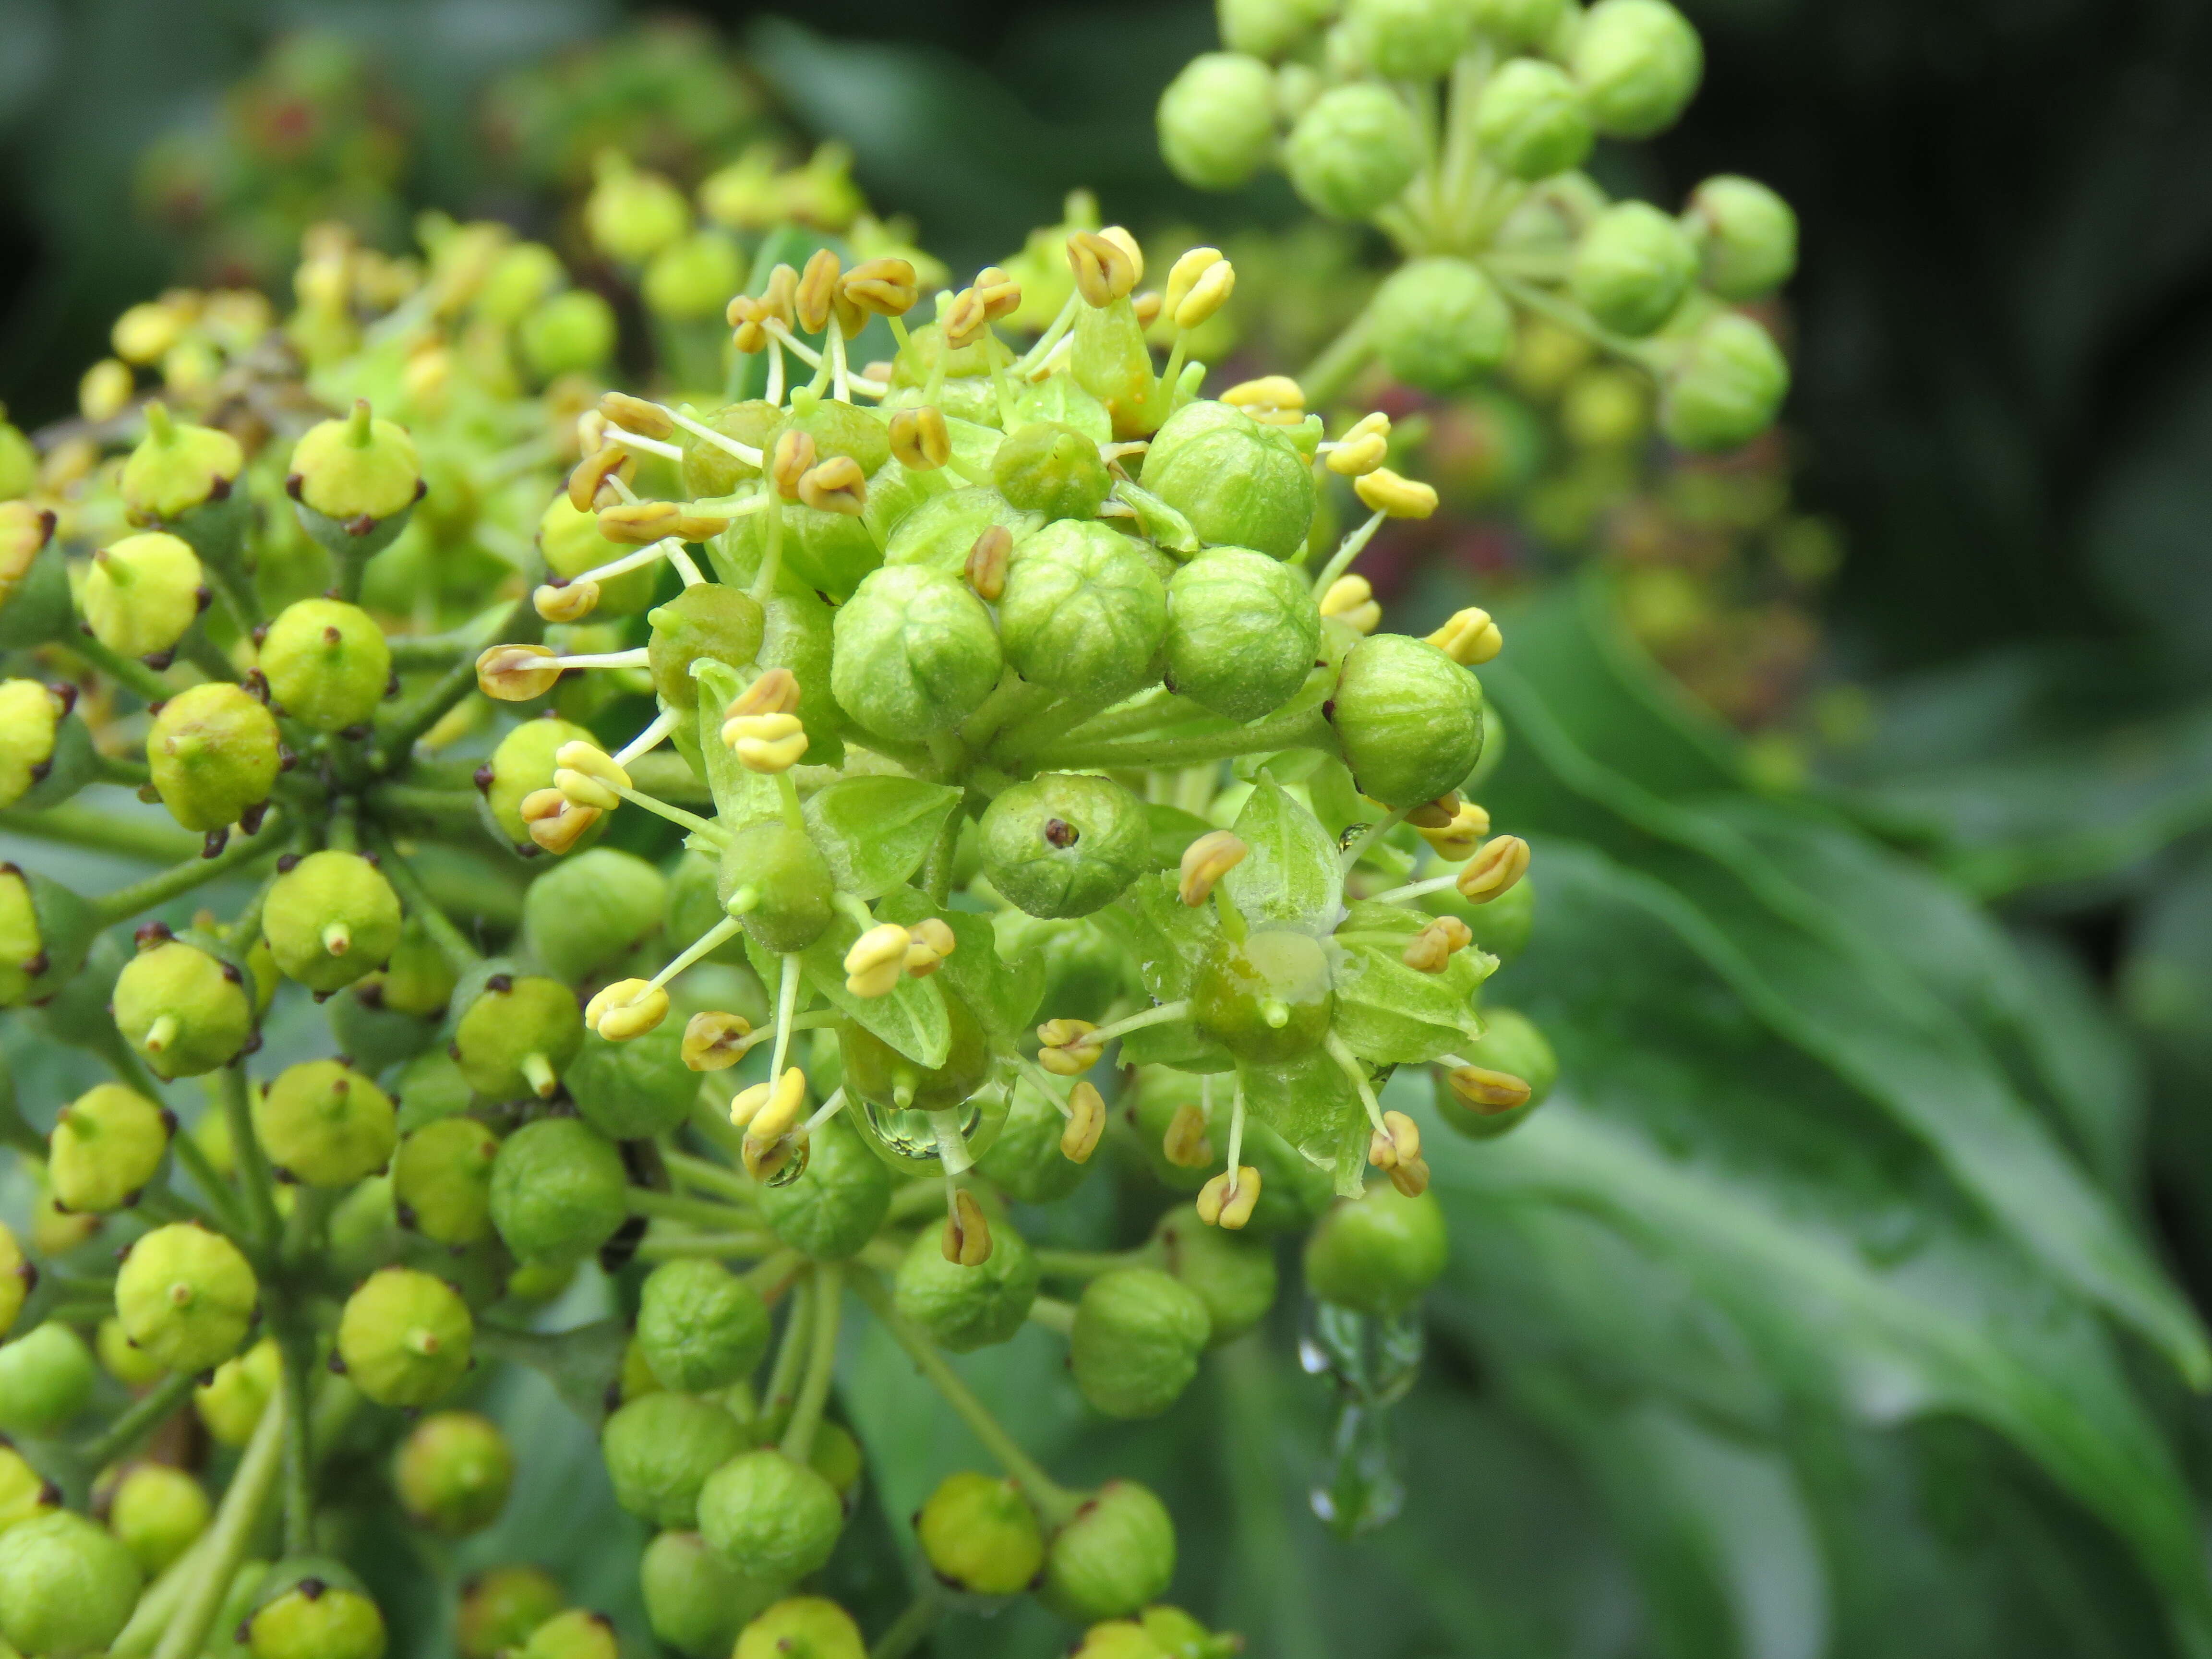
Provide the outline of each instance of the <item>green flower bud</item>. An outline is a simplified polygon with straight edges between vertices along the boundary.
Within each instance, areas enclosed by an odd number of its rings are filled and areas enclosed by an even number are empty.
[[[1438,1115],[1449,1126],[1474,1139],[1492,1139],[1519,1126],[1546,1101],[1557,1081],[1559,1066],[1555,1054],[1539,1027],[1520,1012],[1504,1008],[1486,1008],[1483,1013],[1484,1037],[1462,1049],[1464,1055],[1474,1066],[1521,1079],[1528,1085],[1529,1096],[1520,1104],[1500,1111],[1483,1112],[1476,1109],[1451,1089],[1443,1073],[1437,1073],[1435,1094]]]
[[[420,459],[411,436],[398,423],[374,416],[366,399],[358,399],[350,415],[320,422],[301,435],[293,451],[285,486],[295,504],[300,522],[317,541],[339,557],[365,558],[389,545],[404,526],[425,487]]]
[[[225,829],[267,799],[283,758],[276,724],[266,708],[235,684],[211,682],[189,688],[162,704],[149,726],[145,748],[152,782],[169,811],[184,828],[198,832]]]
[[[1195,1292],[1169,1274],[1150,1267],[1131,1267],[1101,1275],[1088,1284],[1078,1304],[1070,1345],[1070,1366],[1084,1398],[1107,1416],[1127,1419],[1156,1416],[1175,1402],[1195,1375],[1199,1357],[1211,1339],[1211,1318],[1206,1304]]]
[[[632,854],[600,847],[569,856],[535,880],[524,896],[524,924],[532,952],[556,978],[575,985],[616,968],[659,927],[668,901],[668,880],[651,864]]]
[[[1375,73],[1388,80],[1434,81],[1446,75],[1468,40],[1470,21],[1465,0],[1348,0],[1344,18],[1361,58]]]
[[[975,487],[951,490],[925,501],[898,524],[885,544],[884,562],[888,566],[915,565],[958,580],[976,539],[992,526],[1003,526],[1018,544],[1044,523],[1038,514],[1018,508],[992,489]]]
[[[33,1659],[73,1659],[105,1651],[122,1630],[134,1609],[143,1581],[139,1567],[125,1545],[93,1522],[70,1511],[58,1511],[11,1528],[0,1535],[0,1636]]]
[[[550,574],[565,580],[573,579],[636,550],[629,545],[611,542],[599,532],[597,514],[574,508],[563,490],[545,507],[538,526],[538,544]],[[592,614],[607,617],[631,616],[645,609],[652,601],[659,573],[656,567],[647,565],[597,580],[599,592]],[[702,490],[696,494],[727,493]]]
[[[684,196],[668,179],[655,172],[637,169],[619,151],[605,150],[594,159],[595,185],[584,206],[586,227],[595,250],[627,265],[641,265],[686,234],[693,225],[690,207]]]
[[[59,1487],[42,1475],[17,1452],[9,1447],[0,1446],[0,1533],[20,1523],[55,1511],[62,1506],[62,1494]]]
[[[332,599],[309,599],[290,605],[270,623],[259,647],[258,664],[280,711],[316,731],[336,732],[368,723],[384,696],[392,673],[390,648],[381,629],[361,608]]]
[[[864,474],[872,475],[890,458],[887,417],[868,407],[830,398],[803,386],[793,392],[789,410],[784,414],[780,428],[803,431],[814,441],[819,457],[845,456],[855,461]]]
[[[514,1650],[511,1659],[620,1659],[621,1645],[611,1621],[603,1613],[583,1609],[573,1609],[556,1614],[535,1629],[526,1642]]]
[[[1388,88],[1372,82],[1360,82],[1330,88],[1302,113],[1284,144],[1284,166],[1297,194],[1317,211],[1334,219],[1362,220],[1391,203],[1412,180],[1420,164],[1422,148],[1418,125],[1405,103]]]
[[[694,1258],[664,1262],[647,1277],[641,1289],[636,1338],[651,1371],[665,1389],[694,1394],[724,1387],[750,1373],[765,1352],[769,1335],[769,1315],[759,1293],[746,1281],[714,1261]]]
[[[290,864],[272,884],[263,911],[263,932],[279,971],[324,995],[343,988],[386,963],[399,942],[403,920],[398,898],[389,881],[368,858],[352,853],[325,848]]]
[[[1674,445],[1692,451],[1723,450],[1744,444],[1771,426],[1790,386],[1789,365],[1766,329],[1740,313],[1723,313],[1706,321],[1663,379],[1660,417],[1661,431]]]
[[[1527,181],[1545,179],[1583,165],[1595,137],[1572,80],[1557,66],[1535,58],[1513,58],[1500,67],[1481,90],[1475,111],[1475,137],[1485,155],[1510,177]]]
[[[244,1629],[252,1659],[382,1659],[386,1645],[386,1630],[381,1613],[349,1572],[335,1562],[307,1557],[274,1568],[258,1592],[257,1603]]]
[[[0,1347],[0,1431],[37,1437],[52,1437],[86,1407],[97,1381],[97,1365],[82,1337],[70,1327],[49,1322]]]
[[[498,1426],[488,1419],[470,1412],[444,1412],[423,1419],[409,1434],[395,1460],[394,1485],[403,1510],[416,1526],[450,1537],[466,1536],[492,1524],[504,1507],[514,1478],[513,1450]]]
[[[832,691],[833,614],[829,605],[812,591],[793,592],[786,589],[771,595],[764,605],[763,640],[757,665],[763,670],[781,666],[790,670],[798,682],[800,694],[797,713],[805,726],[809,738],[808,763],[842,764],[844,751],[841,735],[847,720]]]
[[[1404,635],[1378,634],[1360,641],[1346,659],[1328,712],[1360,792],[1391,808],[1411,807],[1458,788],[1480,759],[1483,741],[1482,696],[1475,678],[1434,646]]]
[[[936,1228],[924,1228],[903,1256],[895,1275],[895,1301],[898,1312],[927,1331],[940,1345],[956,1352],[967,1352],[1008,1340],[1023,1327],[1036,1292],[1040,1273],[1033,1252],[1009,1224],[995,1218],[991,1224],[992,1253],[981,1264],[968,1267],[945,1260]]]
[[[671,1531],[660,1532],[647,1547],[640,1561],[640,1585],[649,1624],[656,1638],[693,1659],[726,1659],[742,1626],[770,1603],[775,1590],[760,1586],[740,1568],[719,1557],[696,1531]]]
[[[334,1059],[295,1064],[263,1087],[252,1103],[255,1132],[277,1170],[312,1187],[328,1188],[349,1186],[386,1165],[397,1147],[396,1113],[391,1100],[372,1079]]]
[[[99,763],[86,725],[70,713],[75,695],[65,687],[58,690],[30,678],[0,679],[0,808],[16,806],[35,809],[62,804],[92,779]]]
[[[545,297],[559,290],[567,282],[567,273],[557,253],[543,243],[525,240],[505,248],[493,261],[474,300],[477,314],[499,325],[511,325]]]
[[[851,1095],[874,1107],[923,1113],[960,1108],[981,1088],[988,1077],[992,1058],[989,1042],[972,1013],[959,999],[948,992],[945,998],[951,1039],[947,1060],[937,1068],[923,1067],[855,1022],[845,1024],[839,1036],[844,1086]]]
[[[1021,1593],[1035,1580],[1044,1561],[1044,1541],[1037,1518],[1013,1481],[966,1470],[946,1476],[913,1518],[917,1539],[933,1572],[948,1586],[972,1595],[1006,1596]]]
[[[1532,46],[1547,40],[1553,33],[1565,10],[1565,0],[1469,0],[1468,7],[1474,28],[1505,46],[1516,48]]]
[[[834,1549],[842,1526],[842,1508],[835,1489],[821,1474],[773,1449],[761,1449],[732,1457],[709,1475],[698,1495],[699,1528],[712,1547],[758,1580],[787,1586],[823,1566]]]
[[[810,1466],[829,1481],[848,1507],[866,1469],[866,1457],[856,1438],[839,1423],[826,1421],[819,1423],[808,1460]]]
[[[1320,612],[1307,580],[1279,560],[1239,548],[1220,547],[1204,552],[1178,569],[1169,582],[1170,613],[1165,643],[1166,680],[1170,689],[1215,714],[1243,723],[1280,708],[1303,684],[1314,665],[1320,636]]]
[[[98,1023],[88,1026],[88,1033],[104,1038],[107,1018],[95,1000],[82,997],[84,991],[98,989],[91,975],[78,975],[98,930],[98,918],[77,895],[46,878],[0,863],[0,1008],[36,1000],[46,1005],[49,1026],[62,1033],[78,1016]]]
[[[37,451],[20,428],[4,420],[4,410],[0,409],[0,501],[15,500],[28,494],[37,487],[40,466]]]
[[[368,1399],[380,1405],[416,1407],[430,1404],[451,1390],[471,1367],[473,1322],[466,1304],[450,1285],[428,1273],[393,1266],[372,1273],[347,1299],[341,1314],[337,1340],[337,1352],[350,1379]]]
[[[230,1239],[194,1224],[173,1224],[150,1231],[133,1244],[115,1282],[115,1310],[128,1338],[171,1370],[187,1373],[206,1371],[235,1354],[242,1346],[257,1310],[260,1289],[252,1267]]]
[[[1107,408],[1115,437],[1127,439],[1148,433],[1156,420],[1154,370],[1144,330],[1130,300],[1124,297],[1102,307],[1079,306],[1073,327],[1069,365],[1077,385]]]
[[[496,1659],[503,1650],[520,1647],[534,1631],[560,1612],[565,1599],[558,1583],[538,1567],[517,1565],[494,1567],[465,1585],[457,1623],[456,1646],[462,1659]]]
[[[1440,1275],[1448,1260],[1449,1243],[1441,1206],[1431,1192],[1408,1198],[1388,1184],[1376,1184],[1358,1199],[1339,1201],[1309,1237],[1303,1256],[1307,1288],[1317,1299],[1377,1317],[1391,1316],[1411,1306]]]
[[[264,1339],[246,1352],[217,1366],[211,1379],[194,1390],[194,1409],[216,1443],[234,1449],[246,1445],[281,1381],[282,1356],[274,1339]]]
[[[981,827],[984,872],[1000,895],[1032,915],[1054,918],[1088,915],[1113,902],[1139,875],[1153,867],[1149,826],[1140,803],[1125,788],[1109,779],[1085,775],[1046,774],[1000,792],[986,811]]]
[[[587,1031],[582,1049],[564,1076],[564,1083],[585,1121],[613,1139],[638,1139],[671,1133],[685,1120],[698,1092],[700,1078],[684,1063],[680,1022],[668,1021],[639,1037],[613,1042]]]
[[[61,1109],[49,1140],[47,1177],[56,1202],[71,1212],[106,1212],[131,1205],[159,1170],[173,1128],[173,1119],[164,1109],[132,1091],[114,1084],[100,1084]]]
[[[1093,1625],[1085,1632],[1083,1642],[1071,1655],[1071,1659],[1169,1659],[1168,1650],[1146,1632],[1141,1624],[1133,1620],[1111,1620]]]
[[[893,1184],[890,1170],[842,1115],[811,1133],[808,1164],[799,1178],[781,1186],[763,1186],[755,1197],[764,1219],[780,1240],[815,1261],[839,1261],[855,1255],[873,1237],[888,1212]]]
[[[165,1079],[204,1074],[228,1063],[241,1051],[253,1030],[253,1010],[240,969],[198,946],[180,939],[149,940],[151,948],[143,948],[124,968],[116,982],[113,1000],[116,1025],[156,1075]]]
[[[1633,337],[1650,334],[1673,315],[1695,281],[1698,258],[1688,235],[1678,222],[1647,204],[1632,201],[1613,204],[1589,224],[1576,250],[1570,274],[1572,293],[1604,327]]]
[[[1330,16],[1334,9],[1333,0],[1216,0],[1217,21],[1223,41],[1231,52],[1274,60],[1300,45]]]
[[[1258,1237],[1202,1224],[1194,1206],[1186,1206],[1165,1213],[1155,1226],[1153,1238],[1168,1272],[1200,1297],[1211,1318],[1210,1346],[1219,1347],[1257,1326],[1274,1304],[1278,1277],[1273,1247]],[[1262,1170],[1263,1196],[1267,1176]]]
[[[740,1636],[732,1659],[866,1659],[867,1650],[856,1624],[839,1606],[823,1597],[795,1597],[775,1604],[750,1622]]]
[[[211,1516],[211,1505],[204,1488],[184,1470],[161,1464],[143,1463],[132,1467],[118,1484],[110,1502],[108,1525],[117,1539],[124,1544],[147,1577],[155,1577],[178,1559],[205,1529]]]
[[[1570,65],[1583,90],[1584,106],[1600,132],[1617,138],[1646,138],[1672,125],[1695,93],[1704,69],[1703,46],[1692,25],[1666,0],[1602,0],[1583,17],[1575,37]]]
[[[26,1258],[14,1232],[0,1222],[0,1337],[10,1331],[37,1279],[37,1270]]]
[[[19,649],[61,640],[72,624],[72,601],[66,565],[59,548],[52,543],[55,514],[20,501],[0,501],[0,649]]]
[[[844,600],[882,560],[866,518],[781,500],[770,510],[781,515],[781,558],[790,582],[837,600]],[[757,511],[737,520],[725,536],[726,558],[731,569],[757,569],[766,551],[769,514]]]
[[[521,801],[531,793],[552,787],[557,751],[572,740],[597,744],[596,737],[586,728],[560,719],[541,718],[522,721],[503,737],[486,766],[478,769],[477,779],[489,814],[499,833],[511,844],[537,851],[520,811]]]
[[[1130,1480],[1109,1481],[1052,1539],[1048,1553],[1042,1599],[1060,1615],[1084,1623],[1131,1615],[1164,1593],[1173,1577],[1176,1552],[1173,1522],[1164,1505],[1150,1489]]]
[[[658,696],[671,706],[689,712],[696,709],[698,692],[691,665],[702,658],[743,669],[755,661],[762,644],[763,624],[763,609],[748,593],[728,585],[704,582],[690,586],[647,614],[652,630],[648,643],[648,664]]]
[[[146,435],[125,462],[118,483],[125,505],[134,522],[173,526],[212,507],[229,520],[235,517],[226,510],[244,465],[244,453],[234,436],[219,429],[174,421],[161,402],[146,404]]]
[[[1317,498],[1310,465],[1281,428],[1262,426],[1231,404],[1200,400],[1184,406],[1167,421],[1152,440],[1143,466],[1143,486],[1183,514],[1203,541],[1288,558],[1304,548]]]
[[[907,742],[949,730],[975,711],[997,684],[1003,665],[1000,643],[988,612],[968,586],[951,577],[914,566],[883,568],[869,574],[835,616],[832,688],[837,702],[861,726]]]
[[[744,276],[740,250],[726,234],[708,229],[672,242],[653,255],[641,282],[641,294],[648,309],[657,316],[672,320],[719,319],[728,300],[743,287]]]
[[[741,483],[759,476],[759,468],[687,430],[679,433],[678,440],[684,452],[680,475],[685,493],[694,499],[720,496],[733,493]],[[765,452],[771,447],[786,416],[783,409],[763,399],[750,399],[724,406],[698,419],[711,429],[746,447]]]
[[[1458,258],[1438,257],[1410,261],[1391,274],[1377,291],[1369,310],[1376,350],[1394,376],[1411,386],[1435,392],[1453,391],[1504,362],[1513,338],[1512,312],[1489,278],[1474,265]]]
[[[1171,171],[1184,182],[1200,189],[1229,190],[1247,183],[1268,158],[1275,138],[1273,76],[1261,58],[1238,51],[1203,53],[1188,63],[1162,94],[1158,107],[1157,124],[1161,152]],[[1271,9],[1285,9],[1281,0],[1263,0]]]
[[[1110,492],[1112,483],[1096,442],[1084,433],[1060,422],[1039,421],[1018,428],[998,446],[992,464],[993,481],[999,493],[1017,509],[1039,514],[1047,520],[1091,520]]]
[[[613,354],[618,327],[612,308],[604,298],[590,289],[574,289],[556,295],[534,307],[517,326],[516,341],[525,365],[535,380],[544,383],[563,374],[592,371],[605,364]]]
[[[475,1093],[498,1100],[550,1094],[556,1076],[567,1068],[580,1048],[585,1031],[574,994],[557,980],[493,971],[481,977],[481,988],[471,997],[465,988],[455,998],[462,1011],[455,1027],[452,1052],[465,1081]]]
[[[1242,1059],[1270,1064],[1313,1051],[1326,1036],[1334,1005],[1328,959],[1320,943],[1304,933],[1270,927],[1253,932],[1245,940],[1217,939],[1202,963],[1194,987],[1194,1018],[1200,1031]]]
[[[748,902],[743,915],[746,933],[765,950],[782,953],[805,950],[822,936],[832,918],[833,877],[827,863],[807,834],[779,818],[755,821],[731,837],[723,854],[719,880],[723,903]]]
[[[1152,682],[1169,617],[1165,586],[1140,550],[1141,544],[1096,520],[1060,520],[1048,524],[1015,548],[999,605],[1000,629],[1006,657],[1023,678],[1102,708]]]
[[[691,1395],[658,1390],[625,1404],[608,1419],[602,1433],[601,1450],[617,1501],[628,1511],[660,1528],[690,1528],[698,1523],[702,1489],[712,1474],[753,1445],[747,1430],[722,1404]]]
[[[151,532],[125,537],[94,553],[79,599],[89,630],[101,644],[125,656],[154,657],[171,652],[204,608],[209,596],[198,557],[183,539],[163,532]]]
[[[1723,300],[1741,302],[1760,299],[1784,283],[1796,270],[1798,234],[1796,216],[1788,203],[1768,187],[1744,177],[1724,175],[1706,179],[1692,194],[1684,219],[1698,253],[1703,282]]]
[[[499,1140],[486,1126],[465,1117],[453,1116],[431,1122],[409,1133],[400,1144],[392,1169],[392,1195],[398,1220],[434,1241],[450,1246],[467,1246],[491,1236],[489,1193]]]
[[[574,1118],[550,1118],[526,1126],[502,1143],[494,1166],[489,1208],[494,1224],[510,1251],[524,1263],[573,1263],[597,1251],[627,1219],[627,1178],[619,1152],[602,1133]]]

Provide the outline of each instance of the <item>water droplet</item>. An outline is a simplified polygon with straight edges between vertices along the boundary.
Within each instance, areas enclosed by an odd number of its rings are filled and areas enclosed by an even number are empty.
[[[905,1109],[865,1101],[860,1103],[868,1125],[884,1148],[898,1158],[915,1162],[939,1162],[941,1152],[931,1113],[919,1109]],[[963,1140],[972,1136],[983,1117],[980,1103],[972,1099],[959,1109],[959,1132]]]
[[[1328,1465],[1309,1494],[1314,1512],[1340,1534],[1347,1537],[1379,1528],[1395,1517],[1403,1505],[1406,1488],[1397,1471],[1390,1408],[1408,1392],[1418,1373],[1425,1343],[1424,1328],[1417,1310],[1382,1319],[1327,1304],[1316,1304],[1300,1345],[1301,1364],[1311,1374],[1327,1374],[1336,1385],[1340,1397]]]

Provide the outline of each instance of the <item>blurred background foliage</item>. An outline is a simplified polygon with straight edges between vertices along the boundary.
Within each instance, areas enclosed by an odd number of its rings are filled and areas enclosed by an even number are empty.
[[[1161,1425],[1103,1432],[1080,1417],[1038,1332],[971,1364],[1023,1438],[1073,1475],[1113,1467],[1155,1482],[1185,1520],[1184,1599],[1251,1632],[1255,1655],[1917,1656],[2212,1654],[2203,1504],[2212,1486],[2201,1309],[2212,1276],[2212,14],[2192,0],[1689,0],[1710,53],[1706,89],[1675,132],[1598,164],[1613,185],[1672,203],[1710,172],[1742,171],[1780,188],[1803,217],[1804,258],[1784,316],[1799,376],[1784,434],[1744,455],[1689,465],[1649,450],[1637,398],[1530,340],[1496,391],[1443,402],[1379,392],[1452,513],[1377,550],[1371,570],[1401,628],[1475,598],[1510,602],[1508,655],[1483,675],[1511,736],[1485,800],[1537,842],[1542,925],[1498,986],[1553,1033],[1570,1097],[1509,1141],[1437,1149],[1457,1254],[1431,1310],[1431,1362],[1400,1415],[1410,1491],[1398,1524],[1346,1545],[1304,1507],[1328,1435],[1323,1386],[1248,1346]],[[1296,368],[1359,305],[1376,250],[1306,223],[1279,183],[1201,198],[1167,177],[1152,136],[1158,89],[1215,34],[1208,5],[852,0],[648,18],[604,0],[0,0],[0,396],[27,427],[64,416],[117,313],[170,283],[283,283],[306,225],[334,216],[395,251],[420,207],[502,217],[573,250],[575,192],[604,143],[694,183],[755,143],[848,145],[859,185],[959,271],[1008,254],[1079,185],[1148,239],[1202,230],[1245,274],[1223,351],[1232,364]],[[521,1555],[567,1565],[572,1593],[635,1614],[623,1577],[591,1570],[612,1519],[582,1431],[526,1381],[505,1409],[525,1447],[525,1488],[505,1523],[447,1569]],[[850,1354],[843,1407],[880,1462],[878,1547],[845,1592],[895,1604],[900,1516],[971,1448],[921,1405],[896,1355]],[[1048,1628],[958,1620],[939,1652],[1044,1654]]]

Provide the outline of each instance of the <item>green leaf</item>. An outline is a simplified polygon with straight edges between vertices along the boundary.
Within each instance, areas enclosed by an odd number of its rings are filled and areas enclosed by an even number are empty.
[[[806,983],[834,1007],[922,1066],[931,1069],[943,1065],[950,1053],[951,1033],[941,991],[930,978],[918,979],[902,975],[890,994],[868,1000],[854,995],[846,987],[842,959],[861,931],[854,921],[839,915],[817,942],[799,955]],[[774,1002],[781,976],[781,960],[746,937],[749,959]]]
[[[780,790],[774,779],[744,768],[721,737],[722,711],[745,689],[748,681],[726,664],[702,657],[694,663],[694,676],[698,686],[698,745],[719,821],[726,830],[733,832],[755,821],[776,815],[781,810]]]
[[[903,777],[883,775],[845,778],[831,783],[805,799],[804,811],[811,838],[828,862],[837,887],[871,902],[907,882],[918,868],[962,796],[958,788]]]
[[[1183,853],[1193,841],[1209,831],[1215,826],[1196,814],[1166,804],[1147,802],[1144,806],[1154,860],[1159,868],[1176,869]]]
[[[1052,422],[1074,427],[1099,445],[1113,441],[1112,418],[1103,404],[1078,384],[1071,374],[1057,374],[1041,383],[1021,385],[1017,389],[1012,400],[1017,419],[1008,428],[1035,422]]]
[[[1334,928],[1341,903],[1342,881],[1339,853],[1333,840],[1308,808],[1293,799],[1271,775],[1264,775],[1237,818],[1233,832],[1247,844],[1248,855],[1223,878],[1224,888],[1249,922],[1286,926],[1318,934]]]
[[[1212,906],[1188,907],[1181,903],[1173,872],[1140,876],[1124,894],[1124,900],[1095,913],[1091,919],[1133,957],[1146,988],[1157,1004],[1189,996],[1200,963],[1219,935]]]
[[[1039,982],[1022,981],[998,953],[996,932],[990,918],[972,912],[937,907],[926,896],[911,888],[900,888],[887,895],[876,909],[879,917],[909,927],[932,915],[944,921],[954,933],[957,947],[940,964],[933,977],[965,1006],[988,1033],[1005,1045],[1014,1042],[1031,1024],[1042,988]]]
[[[1425,1063],[1480,1035],[1482,1025],[1468,1000],[1482,981],[1497,967],[1496,958],[1473,948],[1455,952],[1443,972],[1431,975],[1410,968],[1401,960],[1405,945],[1419,933],[1427,919],[1389,904],[1354,903],[1340,937],[1334,977],[1336,1000],[1333,1028],[1360,1057],[1376,1064]],[[1357,936],[1387,933],[1397,943],[1368,943]]]
[[[1268,1066],[1249,1062],[1240,1067],[1248,1108],[1316,1167],[1332,1170],[1339,1193],[1352,1196],[1359,1193],[1371,1127],[1364,1105],[1346,1072],[1328,1053],[1318,1050],[1295,1060]]]

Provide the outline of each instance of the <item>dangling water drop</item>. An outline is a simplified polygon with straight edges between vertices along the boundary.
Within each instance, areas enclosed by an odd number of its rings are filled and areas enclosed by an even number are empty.
[[[1322,1302],[1313,1304],[1311,1326],[1300,1342],[1300,1362],[1308,1373],[1329,1376],[1340,1393],[1328,1465],[1309,1494],[1312,1510],[1341,1536],[1349,1537],[1383,1526],[1396,1516],[1404,1504],[1405,1486],[1397,1467],[1390,1408],[1408,1392],[1416,1376],[1425,1346],[1424,1328],[1417,1310],[1381,1318]]]

